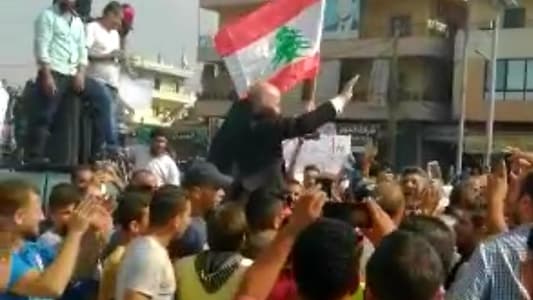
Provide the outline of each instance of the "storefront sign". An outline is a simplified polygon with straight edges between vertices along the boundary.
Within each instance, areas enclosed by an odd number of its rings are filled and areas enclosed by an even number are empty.
[[[371,144],[376,145],[378,144],[378,140],[382,130],[380,124],[368,123],[337,123],[337,133],[340,135],[347,135],[351,136],[351,144],[353,152],[360,152],[364,151],[364,146]]]

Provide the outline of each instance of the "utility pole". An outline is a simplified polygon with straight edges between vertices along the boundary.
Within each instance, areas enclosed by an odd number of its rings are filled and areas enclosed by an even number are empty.
[[[399,94],[400,91],[399,86],[399,69],[398,46],[400,31],[400,25],[397,21],[393,26],[393,30],[392,51],[390,65],[390,74],[388,94],[388,101],[387,105],[388,111],[387,134],[388,150],[388,160],[395,170],[397,166],[397,132],[398,120]]]
[[[488,115],[487,124],[486,122],[487,130],[487,144],[485,160],[485,166],[490,166],[491,157],[493,149],[494,126],[495,112],[496,91],[497,69],[498,46],[499,40],[499,32],[501,24],[501,19],[500,15],[502,10],[499,8],[496,17],[493,23],[492,51],[491,56],[491,72],[490,99]]]
[[[462,174],[463,166],[464,139],[465,135],[466,111],[468,75],[468,52],[469,34],[470,28],[469,24],[470,20],[470,3],[466,1],[466,22],[464,28],[462,56],[463,56],[462,63],[462,74],[461,95],[460,102],[461,100],[460,113],[460,117],[458,135],[456,159],[456,174],[453,174],[458,176]]]

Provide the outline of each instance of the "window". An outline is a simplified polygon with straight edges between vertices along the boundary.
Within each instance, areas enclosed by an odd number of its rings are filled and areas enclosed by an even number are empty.
[[[496,100],[524,100],[529,99],[533,100],[533,58],[528,59],[501,59],[497,61],[496,88]],[[486,62],[485,90],[487,99],[489,98],[491,69],[490,62]]]
[[[402,37],[411,35],[411,17],[409,16],[393,16],[390,20],[390,35],[393,36],[395,35],[395,32],[398,32],[399,36]]]
[[[161,81],[159,77],[158,79],[157,76],[154,80],[154,89],[156,90],[160,90],[161,85]]]
[[[524,7],[518,7],[514,8],[509,8],[505,9],[504,15],[503,28],[521,28],[525,27],[526,16],[526,12]]]
[[[524,90],[525,71],[525,67],[526,61],[522,60],[513,60],[507,62],[506,90]]]

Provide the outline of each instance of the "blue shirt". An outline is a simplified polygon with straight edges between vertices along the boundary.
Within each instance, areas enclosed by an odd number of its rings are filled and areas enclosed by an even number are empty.
[[[88,66],[88,50],[86,46],[86,38],[84,25],[80,18],[69,13],[61,14],[57,6],[52,6],[40,14],[35,23],[35,35],[34,46],[35,56],[38,63],[49,65],[52,70],[65,75],[75,75],[80,65]]]
[[[527,241],[531,225],[526,225],[503,234],[491,240],[481,243],[470,259],[466,268],[459,278],[457,278],[451,288],[446,295],[446,300],[490,300],[523,299],[522,295],[527,291],[521,282],[520,266],[522,261],[527,255]]]
[[[19,250],[12,253],[10,271],[10,276],[8,281],[7,290],[11,289],[16,283],[30,271],[36,271],[41,272],[52,262],[56,255],[56,252],[52,249],[39,243],[30,242],[26,242]],[[43,299],[43,298],[20,296],[10,293],[0,293],[0,300],[32,300]]]

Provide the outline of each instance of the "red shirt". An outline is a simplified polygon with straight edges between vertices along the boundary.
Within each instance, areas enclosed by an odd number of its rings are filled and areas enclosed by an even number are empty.
[[[297,287],[295,282],[293,276],[292,270],[289,268],[285,268],[280,274],[277,281],[272,290],[267,300],[296,300],[298,295],[297,291]]]

